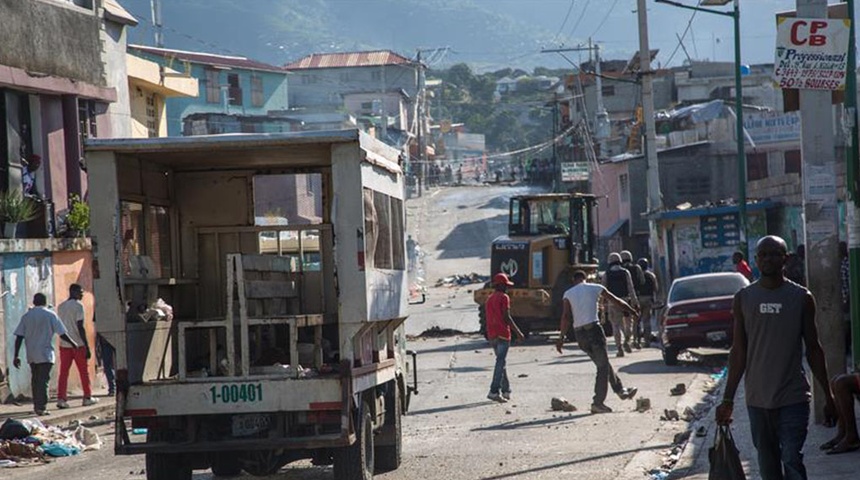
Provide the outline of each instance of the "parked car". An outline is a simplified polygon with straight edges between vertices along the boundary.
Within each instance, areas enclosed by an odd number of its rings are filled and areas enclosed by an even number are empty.
[[[750,282],[739,273],[713,273],[694,275],[675,279],[671,285],[662,319],[662,334],[663,356],[666,365],[676,365],[678,354],[683,350],[695,347],[705,347],[728,348],[732,343],[733,326],[732,305],[734,294]]]

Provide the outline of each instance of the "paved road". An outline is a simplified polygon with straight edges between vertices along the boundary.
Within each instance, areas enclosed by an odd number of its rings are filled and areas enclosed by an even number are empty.
[[[409,345],[419,352],[419,395],[413,397],[410,414],[404,418],[404,462],[400,470],[377,476],[381,479],[541,479],[572,478],[595,479],[643,479],[645,471],[665,463],[676,435],[689,429],[688,423],[659,420],[664,409],[698,408],[706,398],[703,387],[714,369],[698,362],[673,367],[663,366],[657,348],[645,349],[613,362],[626,385],[639,387],[639,396],[651,399],[652,410],[642,413],[634,412],[635,403],[612,397],[607,402],[616,412],[604,415],[588,415],[594,380],[594,366],[582,352],[570,345],[561,356],[555,352],[549,337],[535,336],[510,350],[509,369],[515,400],[505,406],[485,400],[495,357],[484,340],[476,335],[477,316],[470,294],[474,286],[430,288],[428,303],[413,307],[406,331],[414,336],[434,326],[466,332],[441,338],[418,337]],[[424,205],[408,204],[411,228],[427,252],[426,271],[429,283],[435,284],[435,279],[456,273],[485,273],[489,266],[489,240],[505,230],[499,215],[506,215],[506,195],[519,190],[496,187],[469,187],[431,192]],[[58,478],[73,480],[136,480],[145,478],[143,457],[114,457],[109,448],[37,467],[5,470],[1,475],[12,480]],[[298,462],[267,478],[310,480],[333,478],[330,468],[311,467],[308,462]],[[580,409],[576,413],[559,413],[549,410],[552,396],[564,396]],[[687,384],[688,393],[679,397],[668,396],[669,389],[678,383]],[[110,425],[98,429],[110,446],[113,440]],[[195,480],[212,479],[210,472],[196,472]]]

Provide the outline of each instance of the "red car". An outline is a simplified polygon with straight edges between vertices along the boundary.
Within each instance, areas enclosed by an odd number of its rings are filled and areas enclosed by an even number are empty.
[[[662,317],[662,334],[663,356],[666,365],[676,365],[678,354],[684,349],[696,347],[722,347],[727,348],[731,345],[733,330],[732,304],[735,293],[750,283],[741,273],[731,273],[713,273],[694,275],[675,279],[670,287],[665,310]]]

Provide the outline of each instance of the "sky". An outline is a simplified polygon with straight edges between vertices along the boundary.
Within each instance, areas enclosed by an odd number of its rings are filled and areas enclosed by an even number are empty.
[[[587,36],[595,32],[594,39],[601,44],[607,54],[604,58],[625,57],[638,49],[636,0],[574,0],[572,18],[579,12],[584,12],[583,19],[572,37]],[[775,36],[775,12],[795,10],[796,0],[740,0],[742,64],[769,63],[774,62]],[[731,18],[712,14],[696,13],[684,43],[685,47],[692,58],[701,60],[734,61],[733,22]],[[682,48],[678,50],[668,63],[671,55],[679,43],[676,35],[683,35],[692,15],[692,11],[648,0],[650,46],[661,50],[656,60],[663,66],[680,65],[686,58]],[[554,10],[560,26],[571,3],[565,0],[544,0],[547,7]],[[597,32],[596,28],[608,12],[609,16],[601,29]],[[564,30],[568,35],[572,26],[570,19]],[[696,0],[678,0],[682,3],[694,5]],[[729,11],[730,7],[715,8]],[[615,9],[609,9],[616,3]]]

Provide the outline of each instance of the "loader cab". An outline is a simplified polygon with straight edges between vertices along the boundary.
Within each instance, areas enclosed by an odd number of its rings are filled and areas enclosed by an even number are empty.
[[[548,235],[554,237],[553,242],[557,248],[570,251],[570,255],[568,260],[570,264],[597,264],[594,252],[595,241],[593,211],[597,199],[592,195],[574,193],[575,194],[544,194],[512,197],[510,201],[508,235],[512,237],[536,237]]]

